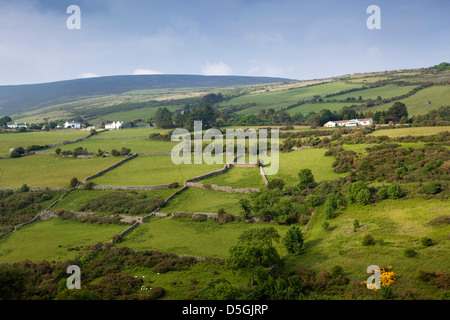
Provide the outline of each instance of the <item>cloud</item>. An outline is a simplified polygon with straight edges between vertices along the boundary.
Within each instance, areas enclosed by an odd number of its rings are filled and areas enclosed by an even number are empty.
[[[92,78],[99,77],[99,75],[92,73],[87,72],[89,73],[84,73],[79,76],[78,78]]]
[[[217,63],[213,64],[208,61],[207,63],[201,66],[201,70],[203,75],[231,75],[233,72],[232,68],[228,65],[222,62]]]
[[[136,69],[133,73],[133,75],[148,75],[159,74],[163,74],[162,72],[154,70],[146,69]]]
[[[248,75],[255,76],[270,76],[275,77],[284,76],[285,74],[285,69],[282,67],[273,66],[273,65],[267,62],[254,60],[250,62],[250,67],[247,72]]]

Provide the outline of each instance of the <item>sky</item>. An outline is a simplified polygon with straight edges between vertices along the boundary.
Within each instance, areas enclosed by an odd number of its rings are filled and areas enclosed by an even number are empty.
[[[300,80],[316,79],[355,73],[427,67],[450,60],[450,0],[369,0],[320,0],[312,1],[290,0],[160,0],[0,0],[0,85],[38,83],[99,76],[142,74],[181,74],[271,76]],[[380,7],[380,29],[369,29],[366,23],[373,13],[366,13],[370,4]],[[80,29],[68,29],[67,20],[71,21],[73,12],[66,13],[70,4],[80,7]]]

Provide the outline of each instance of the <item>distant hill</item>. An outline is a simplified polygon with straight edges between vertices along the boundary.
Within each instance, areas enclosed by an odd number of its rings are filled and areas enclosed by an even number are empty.
[[[283,78],[265,77],[237,76],[213,76],[191,75],[123,75],[61,81],[48,83],[22,85],[0,86],[0,116],[66,102],[77,100],[84,97],[99,96],[113,94],[120,94],[131,90],[150,89],[190,88],[199,87],[217,87],[262,84],[283,82],[292,80]]]

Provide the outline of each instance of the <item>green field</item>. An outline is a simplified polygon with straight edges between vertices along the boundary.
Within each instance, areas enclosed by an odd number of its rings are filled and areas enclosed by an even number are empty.
[[[106,138],[110,139],[117,138],[138,138],[143,137],[147,138],[150,134],[155,133],[162,133],[169,132],[169,129],[149,128],[130,128],[126,129],[116,130],[111,130],[100,132],[96,135],[90,139],[101,139]]]
[[[404,103],[407,107],[409,117],[420,114],[424,114],[433,109],[437,109],[441,106],[446,106],[450,105],[450,85],[439,85],[426,88],[421,90],[409,97],[398,101]],[[394,102],[383,105],[373,107],[374,112],[378,110],[388,110],[392,106]],[[425,104],[426,100],[430,102],[430,104]]]
[[[364,101],[369,99],[376,100],[379,95],[383,99],[391,98],[405,94],[415,88],[415,86],[407,86],[389,85],[385,85],[385,86],[356,91],[344,94],[330,97],[326,99],[340,99],[353,98],[357,99],[361,96]]]
[[[314,175],[315,181],[319,182],[327,180],[332,180],[347,175],[345,174],[338,174],[333,171],[332,164],[335,160],[334,157],[327,157],[324,155],[327,149],[317,149],[311,148],[285,153],[280,153],[279,164],[279,170],[276,175],[266,176],[269,181],[273,178],[280,178],[284,180],[287,186],[293,186],[298,183],[298,174],[301,169],[310,169]]]
[[[178,211],[192,213],[198,212],[209,213],[216,213],[221,207],[227,212],[238,216],[242,211],[239,206],[239,199],[248,197],[248,194],[234,193],[230,193],[222,191],[206,190],[199,188],[189,188],[170,200],[160,211],[168,214]]]
[[[233,167],[224,174],[218,175],[199,181],[200,182],[206,184],[212,184],[222,186],[229,186],[235,188],[260,188],[264,187],[264,183],[260,174],[259,167]]]
[[[222,224],[210,221],[198,222],[188,221],[184,219],[160,218],[154,217],[125,236],[119,245],[128,247],[137,250],[156,250],[174,253],[180,255],[187,255],[205,257],[227,257],[229,248],[237,243],[238,237],[244,230],[266,226],[266,224],[250,224],[237,222]],[[286,226],[274,225],[280,235],[283,236],[288,227]],[[284,254],[285,250],[281,244],[275,244],[280,256]]]
[[[328,103],[306,103],[287,110],[285,111],[291,115],[293,115],[297,113],[301,113],[306,116],[307,114],[311,112],[315,112],[317,113],[324,109],[327,109],[333,112],[334,111],[338,111],[342,109],[342,108],[346,106],[348,107],[353,104],[358,104],[356,103],[335,103],[332,102]],[[247,110],[246,108],[244,111]]]
[[[356,285],[360,282],[366,280],[365,270],[370,265],[387,266],[391,265],[400,277],[393,287],[401,287],[406,290],[428,290],[431,295],[435,294],[435,289],[417,280],[417,272],[421,270],[445,272],[449,272],[450,246],[448,236],[450,229],[450,225],[433,226],[428,223],[437,216],[450,215],[450,204],[444,201],[436,200],[411,199],[409,200],[386,200],[371,206],[352,206],[345,210],[336,218],[329,221],[331,230],[326,231],[322,229],[321,224],[325,219],[324,215],[320,212],[314,215],[313,223],[305,235],[306,253],[298,257],[290,255],[286,257],[287,268],[312,268],[316,270],[329,270],[336,264],[344,267],[344,272]],[[368,233],[372,234],[376,240],[376,244],[372,246],[363,246],[361,242],[362,236]],[[430,247],[425,247],[419,242],[422,236],[428,236],[436,243]],[[404,255],[404,250],[411,247],[419,253],[416,257],[409,258]],[[360,227],[355,233],[353,229],[353,219],[359,220]]]
[[[0,133],[0,156],[4,156],[8,155],[11,148],[23,147],[25,150],[28,146],[35,145],[45,145],[57,143],[65,141],[71,141],[85,137],[90,133],[86,131],[64,131],[49,131],[35,132],[13,133]]]
[[[337,92],[351,88],[360,87],[360,85],[350,85],[340,81],[336,81],[328,83],[286,90],[252,94],[245,95],[234,98],[224,103],[220,103],[221,106],[238,105],[242,105],[251,103],[255,103],[259,105],[275,105],[281,102],[292,102],[294,103],[304,99],[308,99],[312,98],[316,95],[323,95],[330,93]]]
[[[97,154],[98,150],[101,149],[102,151],[111,152],[112,148],[119,151],[123,148],[127,148],[131,150],[131,153],[156,153],[171,152],[172,149],[178,142],[164,141],[153,141],[147,138],[137,138],[135,139],[113,139],[109,140],[93,139],[89,139],[79,142],[49,149],[45,151],[53,152],[59,147],[62,151],[73,150],[78,147],[82,147],[83,149],[87,149],[89,153]]]
[[[71,192],[66,196],[52,208],[52,210],[63,209],[75,211],[79,211],[81,206],[88,201],[92,199],[106,195],[112,193],[119,193],[123,191],[119,190],[114,191],[108,190],[82,190],[78,189]],[[178,189],[158,189],[156,190],[142,190],[132,191],[137,193],[142,194],[149,198],[151,197],[158,196],[165,200]],[[94,211],[94,213],[103,214],[107,215],[111,213],[106,212]]]
[[[54,218],[44,221],[39,221],[24,227],[13,233],[8,234],[0,239],[0,263],[7,262],[11,263],[15,262],[28,260],[36,262],[43,260],[52,261],[63,261],[75,258],[79,252],[75,250],[69,250],[77,247],[82,248],[98,242],[106,242],[112,239],[114,235],[121,232],[127,228],[127,225],[108,225],[94,224],[66,221]]]
[[[56,155],[34,155],[18,158],[0,159],[0,187],[16,188],[26,184],[30,187],[34,186],[53,187],[68,187],[71,179],[77,177],[81,181],[118,162],[125,158],[121,157],[89,158],[90,159],[66,158]]]
[[[374,131],[369,135],[380,136],[388,136],[392,138],[404,136],[413,136],[430,135],[437,134],[441,132],[450,131],[450,126],[435,126],[433,127],[409,127],[405,128],[387,129],[383,129]]]
[[[97,184],[101,185],[122,186],[141,186],[145,185],[150,186],[155,185],[168,184],[176,182],[183,184],[188,179],[192,178],[223,168],[224,165],[218,164],[214,164],[210,165],[206,164],[183,164],[177,165],[172,162],[171,156],[140,156],[101,176],[93,180]]]

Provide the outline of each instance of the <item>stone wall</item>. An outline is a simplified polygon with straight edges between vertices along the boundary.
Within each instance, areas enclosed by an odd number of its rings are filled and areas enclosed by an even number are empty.
[[[268,181],[265,174],[264,170],[262,166],[259,167],[261,176],[266,186],[268,183]]]
[[[257,188],[235,188],[237,189],[227,186],[220,186],[212,184],[207,184],[191,182],[186,182],[186,186],[205,189],[206,190],[211,189],[211,190],[228,192],[231,193],[235,192],[237,193],[241,193],[248,194],[252,192],[259,191],[261,190]]]
[[[102,190],[151,190],[164,189],[168,189],[170,186],[170,184],[165,184],[165,185],[145,186],[115,186],[101,185],[97,185],[93,186],[93,189]],[[82,189],[85,187],[82,185],[78,185],[77,187],[78,189]]]
[[[105,173],[110,171],[121,165],[126,162],[131,160],[137,157],[139,155],[136,153],[131,156],[127,157],[127,158],[113,165],[108,168],[97,173],[90,177],[86,178],[84,182],[86,182],[93,179],[98,177],[104,174]]]

